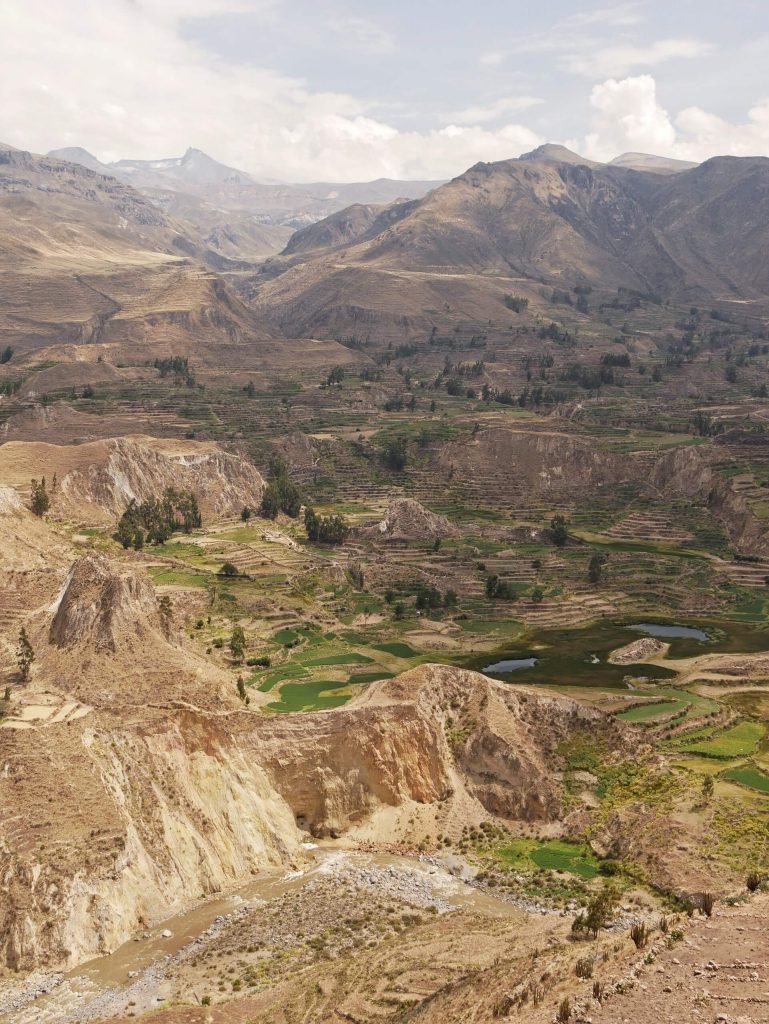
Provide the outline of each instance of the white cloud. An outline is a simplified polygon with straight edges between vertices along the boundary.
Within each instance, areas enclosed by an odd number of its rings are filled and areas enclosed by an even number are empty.
[[[483,66],[492,67],[500,65],[504,59],[504,53],[497,51],[490,51],[482,54],[479,59],[479,63]]]
[[[376,54],[386,54],[394,51],[396,47],[396,40],[393,35],[369,19],[360,17],[346,17],[327,23],[356,50]]]
[[[590,99],[592,114],[591,130],[582,143],[571,140],[570,145],[591,159],[608,160],[625,151],[647,152],[698,162],[717,155],[728,154],[741,156],[769,155],[769,99],[757,103],[748,112],[746,122],[734,124],[698,107],[688,107],[672,117],[658,101],[655,80],[649,74],[619,80],[611,79],[593,87]]]
[[[675,129],[667,113],[657,102],[655,79],[648,74],[618,81],[611,79],[593,88],[590,101],[593,112],[593,129],[587,136],[581,151],[591,159],[609,160],[623,151],[641,151],[668,155],[675,142]]]
[[[565,70],[594,79],[605,76],[618,77],[637,67],[651,67],[673,59],[690,59],[705,56],[712,52],[713,48],[712,44],[699,40],[698,39],[663,39],[646,46],[588,46],[579,52],[565,53],[561,61]]]
[[[455,111],[448,115],[449,119],[460,124],[480,124],[495,120],[512,113],[529,109],[544,102],[540,98],[528,96],[511,96],[502,97],[495,101],[486,105],[476,105]]]
[[[644,20],[639,9],[639,3],[633,3],[617,4],[610,7],[603,7],[577,13],[561,20],[556,27],[563,29],[583,28],[589,26],[620,28],[638,25]]]
[[[226,63],[181,35],[182,21],[234,10],[273,14],[278,0],[72,0],[55,4],[47,0],[5,0],[0,7],[0,135],[4,142],[36,151],[67,145],[83,145],[105,161],[122,157],[153,158],[182,153],[190,144],[229,164],[249,170],[258,177],[287,180],[361,180],[380,176],[433,178],[458,174],[474,161],[509,158],[544,141],[523,125],[508,125],[497,130],[455,125],[426,132],[404,132],[370,116],[372,106],[348,94],[312,91],[305,82],[262,68]],[[360,18],[352,28],[380,46],[388,42]]]

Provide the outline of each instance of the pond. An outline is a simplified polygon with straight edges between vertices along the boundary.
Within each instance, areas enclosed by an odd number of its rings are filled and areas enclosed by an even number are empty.
[[[502,674],[515,671],[534,668],[539,660],[533,657],[527,658],[505,659],[486,666],[481,669],[485,673],[493,673]]]
[[[637,623],[626,626],[626,629],[644,633],[659,638],[669,638],[690,639],[708,643],[710,636],[700,628],[678,625],[669,625],[650,623]]]
[[[669,656],[674,659],[703,654],[703,650],[728,653],[769,651],[769,631],[743,623],[707,620],[684,625],[662,622],[650,623],[621,620],[601,620],[582,627],[560,628],[526,632],[514,641],[490,653],[477,654],[461,662],[466,667],[509,681],[565,686],[571,685],[615,689],[628,689],[626,678],[660,680],[674,678],[675,671],[662,665],[639,664],[631,665],[613,665],[606,660],[610,651],[628,645],[628,629],[632,627],[637,631],[641,628],[650,635],[652,629],[664,629],[670,644]]]

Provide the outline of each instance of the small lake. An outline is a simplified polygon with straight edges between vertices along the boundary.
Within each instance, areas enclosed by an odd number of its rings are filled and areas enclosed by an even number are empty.
[[[699,628],[679,625],[668,625],[649,623],[637,623],[625,627],[626,629],[644,633],[659,638],[675,638],[696,640],[702,642],[707,642],[711,639],[708,634]]]
[[[485,666],[480,670],[484,672],[501,673],[506,673],[524,669],[530,669],[536,667],[539,660],[533,657],[528,658],[506,659]]]
[[[628,689],[627,677],[662,680],[675,678],[676,672],[663,664],[614,665],[607,660],[610,651],[628,645],[630,629],[643,635],[665,637],[670,645],[670,657],[676,659],[701,655],[704,650],[722,653],[748,653],[769,650],[769,629],[761,629],[752,624],[732,621],[702,620],[688,624],[647,621],[640,619],[635,621],[603,619],[580,627],[560,627],[523,633],[514,641],[494,651],[474,655],[462,661],[465,666],[509,681],[565,686],[573,685],[613,689]]]

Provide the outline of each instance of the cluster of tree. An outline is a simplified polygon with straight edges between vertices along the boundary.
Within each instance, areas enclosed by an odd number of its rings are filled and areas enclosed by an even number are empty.
[[[501,580],[497,574],[492,574],[487,577],[485,588],[486,596],[491,599],[507,600],[512,601],[517,600],[518,595],[513,584],[507,581]]]
[[[560,381],[567,381],[576,383],[585,390],[597,390],[602,386],[616,383],[613,368],[604,364],[597,368],[590,367],[577,363],[573,363],[563,369],[559,375]]]
[[[390,398],[385,401],[383,407],[384,411],[389,412],[400,412],[406,409],[413,412],[416,408],[416,398],[413,394],[407,397],[403,395],[398,395]]]
[[[0,381],[0,395],[10,396],[18,392],[22,383],[22,378],[16,378],[16,379]]]
[[[50,508],[50,497],[47,490],[45,476],[39,482],[34,479],[31,482],[31,492],[30,507],[32,512],[41,518]],[[54,474],[52,488],[55,492],[56,482],[56,478]]]
[[[345,519],[336,513],[328,516],[319,515],[312,507],[306,507],[304,519],[308,539],[313,542],[332,544],[341,544],[347,536],[349,528]]]
[[[555,322],[551,322],[548,326],[542,326],[538,332],[538,338],[545,340],[550,340],[566,347],[574,347],[576,340],[572,334],[568,331],[559,327]]]
[[[568,522],[563,515],[557,515],[552,518],[550,524],[552,540],[557,547],[561,547],[565,546],[568,540]]]
[[[458,596],[454,590],[448,590],[443,594],[436,588],[431,586],[421,585],[416,589],[415,606],[418,610],[433,610],[443,608],[451,608],[456,607],[458,600]]]
[[[292,518],[297,518],[301,510],[302,498],[298,487],[289,480],[287,463],[278,456],[273,456],[270,461],[268,472],[268,484],[263,493],[259,514],[263,517],[274,520],[281,511]]]
[[[513,295],[507,292],[504,297],[505,306],[509,309],[519,314],[526,311],[530,302],[527,298]]]
[[[342,383],[345,377],[345,369],[341,366],[334,366],[329,372],[325,382],[325,386],[337,385]]]
[[[626,352],[618,354],[616,353],[606,353],[601,357],[601,362],[604,366],[619,367],[631,367],[631,360],[630,355]]]
[[[456,377],[452,377],[447,381],[446,388],[448,395],[454,397],[465,397],[473,400],[476,396],[474,389],[466,387],[460,378]]]
[[[196,496],[190,490],[170,488],[164,490],[160,498],[152,496],[139,505],[133,498],[118,523],[115,538],[125,549],[132,546],[137,550],[142,548],[145,542],[151,544],[162,544],[175,532],[180,530],[189,533],[203,524]]]
[[[382,461],[387,468],[396,472],[401,472],[406,467],[408,460],[408,452],[405,438],[402,437],[390,438],[384,445],[381,454]]]
[[[724,424],[712,418],[701,411],[697,411],[694,415],[692,421],[692,428],[699,436],[706,437],[716,436],[724,431]]]
[[[195,383],[195,379],[194,374],[189,366],[188,357],[176,356],[157,358],[154,361],[153,366],[159,370],[161,378],[169,376],[174,376],[177,380],[182,381],[189,387],[194,387]]]

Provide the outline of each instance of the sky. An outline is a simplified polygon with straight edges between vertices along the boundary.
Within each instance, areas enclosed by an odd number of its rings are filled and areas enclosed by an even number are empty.
[[[359,181],[377,178],[440,179],[455,176],[474,163],[512,158],[546,141],[565,144],[591,159],[606,160],[630,150],[700,161],[719,154],[769,155],[769,0],[632,0],[592,5],[564,0],[461,0],[65,0],[2,0],[0,7],[0,140],[35,152],[80,145],[105,162],[123,158],[154,159],[180,155],[191,145],[264,181]]]

